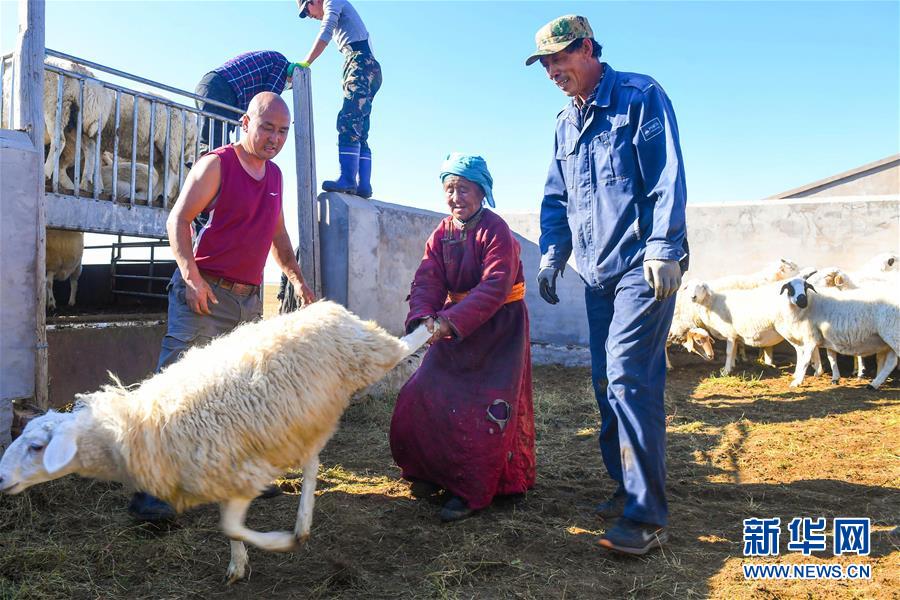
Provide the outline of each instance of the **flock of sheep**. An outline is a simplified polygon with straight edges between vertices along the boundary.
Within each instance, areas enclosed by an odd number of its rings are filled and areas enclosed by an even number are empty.
[[[430,336],[423,326],[401,340],[332,302],[320,301],[302,310],[245,325],[205,346],[189,350],[181,360],[132,389],[115,384],[79,397],[73,413],[49,413],[32,421],[0,458],[0,492],[17,493],[33,485],[73,473],[125,483],[165,499],[181,510],[203,503],[219,503],[222,530],[232,541],[227,581],[236,581],[248,575],[246,542],[271,551],[292,551],[309,536],[320,452],[332,435],[353,393],[376,382],[421,347]],[[680,289],[668,342],[713,359],[713,338],[726,341],[725,373],[731,373],[744,346],[761,347],[766,364],[772,364],[772,348],[785,339],[797,350],[797,366],[791,385],[800,385],[811,362],[822,373],[819,348],[826,349],[835,384],[841,379],[836,354],[856,356],[862,377],[862,356],[877,355],[878,371],[870,387],[877,388],[897,365],[900,352],[900,265],[897,254],[882,254],[852,273],[836,268],[802,269],[786,258],[757,273],[708,281],[688,280]],[[112,160],[104,160],[96,180],[96,143],[105,150],[115,137],[114,92],[88,79],[80,107],[77,80],[64,77],[62,115],[56,115],[58,75],[48,71],[44,91],[48,151],[44,174],[51,178],[58,158],[60,181],[74,189],[66,170],[74,165],[77,130],[83,131],[83,190],[110,188]],[[130,143],[119,143],[120,156],[136,161],[136,170],[158,182],[158,170],[167,169],[165,199],[172,202],[182,169],[196,142],[196,123],[170,107],[170,120],[157,119],[151,136],[148,101],[121,94],[119,140],[131,140],[136,125],[139,151],[133,155]],[[298,464],[304,473],[297,519],[294,531],[258,532],[244,525],[249,504],[268,483]],[[70,303],[74,303],[83,239],[80,233],[47,231],[48,306],[53,308],[52,281],[60,273],[72,278]],[[121,161],[116,195],[129,195],[131,163]],[[46,62],[92,78],[87,68],[49,57]],[[61,118],[60,135],[54,139],[56,118]],[[156,148],[152,168],[149,164],[151,143]]]
[[[112,193],[114,162],[116,174],[115,198],[130,198],[133,169],[135,184],[135,202],[147,204],[152,190],[153,198],[164,197],[167,208],[173,204],[185,174],[195,159],[198,134],[197,114],[172,106],[170,101],[147,94],[119,93],[119,124],[116,132],[116,90],[100,83],[92,72],[82,65],[63,59],[47,56],[43,90],[45,154],[44,177],[51,183],[58,163],[58,181],[62,188],[74,191],[76,187],[73,177],[78,174],[80,192],[88,194]],[[3,80],[3,126],[7,128],[12,86],[12,69],[6,69]],[[77,74],[81,78],[57,73],[54,68]],[[75,150],[80,144],[80,161]],[[62,93],[59,97],[60,77],[62,81]],[[161,179],[165,184],[165,190],[160,189]],[[80,78],[84,81],[83,94],[81,89]],[[118,133],[118,147],[114,143]],[[114,161],[114,151],[119,157]],[[151,154],[153,166],[149,166]]]
[[[796,369],[790,386],[800,386],[811,363],[819,376],[823,373],[819,349],[825,348],[832,371],[832,382],[836,384],[841,379],[836,356],[842,354],[856,357],[858,378],[864,377],[863,357],[875,354],[877,361],[877,374],[868,387],[877,389],[897,365],[900,346],[900,266],[897,253],[884,253],[874,257],[859,269],[849,273],[835,267],[799,269],[796,263],[783,258],[759,272],[743,276],[731,276],[707,282],[692,279],[684,283],[676,299],[675,314],[666,345],[678,344],[709,359],[713,358],[712,339],[726,341],[725,375],[733,372],[737,355],[746,346],[761,348],[765,364],[772,365],[772,349],[786,339],[797,351]]]
[[[245,542],[270,551],[292,551],[309,536],[320,452],[332,435],[353,393],[372,384],[412,357],[430,336],[423,326],[401,340],[330,301],[320,301],[302,310],[245,325],[205,346],[192,349],[179,361],[135,387],[112,385],[78,397],[73,413],[49,413],[31,421],[0,459],[0,492],[12,494],[71,473],[123,483],[167,500],[180,510],[203,503],[219,503],[221,529],[230,540],[231,557],[226,576],[230,583],[246,577],[249,569]],[[710,358],[712,337],[727,340],[726,370],[733,369],[736,350],[743,345],[762,347],[771,363],[771,347],[785,338],[798,350],[797,370],[792,385],[800,384],[819,347],[827,349],[835,381],[839,378],[835,353],[878,356],[879,372],[871,386],[878,387],[896,365],[900,351],[900,307],[897,302],[898,268],[897,255],[880,255],[860,270],[849,274],[839,269],[806,270],[802,274],[794,263],[785,259],[759,273],[707,282],[687,281],[679,296],[669,342],[699,345]],[[270,481],[296,465],[302,465],[303,477],[297,520],[293,531],[258,532],[246,526],[245,519],[250,503]]]

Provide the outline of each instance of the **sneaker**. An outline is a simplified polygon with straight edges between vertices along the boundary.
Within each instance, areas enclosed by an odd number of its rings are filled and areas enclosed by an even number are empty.
[[[436,484],[426,481],[413,481],[410,486],[410,492],[413,497],[417,499],[424,499],[438,494],[442,488]]]
[[[658,548],[668,541],[668,533],[666,529],[653,524],[638,522],[623,516],[598,540],[599,545],[607,549],[631,555],[643,555],[653,549]]]
[[[626,502],[627,496],[624,490],[618,489],[611,497],[595,506],[595,513],[600,517],[604,519],[614,519],[622,516]]]
[[[172,506],[164,501],[149,494],[144,492],[136,492],[133,496],[128,508],[128,513],[138,521],[152,523],[159,523],[170,522],[174,520],[176,516],[176,512]]]
[[[468,507],[465,501],[457,496],[453,496],[445,503],[440,512],[439,515],[442,522],[448,522],[457,521],[471,516],[475,511]]]

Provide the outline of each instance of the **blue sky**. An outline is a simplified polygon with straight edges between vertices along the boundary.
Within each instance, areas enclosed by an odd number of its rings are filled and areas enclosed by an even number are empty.
[[[612,67],[650,74],[668,91],[679,121],[690,202],[722,202],[754,200],[900,152],[900,2],[443,2],[360,0],[355,3],[371,33],[374,50],[384,69],[384,85],[375,101],[370,142],[374,153],[374,186],[377,199],[443,211],[437,171],[444,154],[456,150],[482,154],[493,172],[498,210],[514,212],[537,211],[551,151],[555,116],[567,101],[537,65],[526,68],[523,62],[534,46],[533,33],[548,20],[565,13],[587,15]],[[318,22],[297,19],[294,1],[244,1],[220,2],[47,2],[47,46],[188,90],[209,70],[242,51],[275,49],[300,61],[316,35]],[[337,174],[335,118],[340,106],[341,55],[332,44],[313,66],[313,103],[318,181]],[[0,7],[0,44],[4,52],[13,49],[16,29],[16,1],[2,0]],[[291,141],[279,158],[288,186],[293,184],[293,150]]]

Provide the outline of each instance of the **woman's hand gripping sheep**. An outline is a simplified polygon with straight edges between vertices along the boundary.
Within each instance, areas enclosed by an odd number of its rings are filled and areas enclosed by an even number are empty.
[[[431,335],[428,341],[429,343],[433,343],[442,338],[450,337],[452,335],[452,331],[447,321],[436,318],[428,317],[424,322],[425,327]]]

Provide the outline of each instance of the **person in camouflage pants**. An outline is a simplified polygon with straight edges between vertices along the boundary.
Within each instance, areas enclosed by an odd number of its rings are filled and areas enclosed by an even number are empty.
[[[344,96],[344,102],[337,118],[338,141],[340,146],[360,144],[360,158],[371,153],[367,142],[369,133],[372,102],[382,83],[382,73],[380,65],[371,52],[366,49],[361,51],[354,50],[346,55],[344,64],[342,85]]]
[[[338,180],[324,180],[322,186],[324,190],[358,195],[365,198],[372,197],[371,177],[372,155],[368,142],[372,101],[382,83],[382,70],[371,49],[369,34],[358,13],[348,0],[297,0],[300,17],[316,19],[322,21],[319,34],[305,60],[298,65],[307,69],[332,39],[344,55],[343,86],[344,101],[337,120],[340,172]]]

